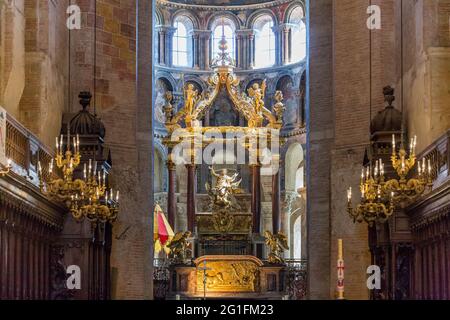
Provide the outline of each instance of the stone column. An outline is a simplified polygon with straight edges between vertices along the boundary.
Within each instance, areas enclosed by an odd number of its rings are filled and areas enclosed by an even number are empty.
[[[273,232],[274,234],[279,233],[281,227],[280,204],[281,206],[280,197],[280,174],[279,169],[273,169],[277,171],[272,175],[272,218]],[[278,164],[279,167],[279,155],[278,157],[274,159],[274,165]]]
[[[168,160],[167,164],[168,170],[168,190],[167,207],[169,224],[170,224],[172,228],[175,228],[176,203],[177,202],[176,191],[176,166],[175,164],[172,160]],[[169,158],[170,156],[171,150],[170,152],[169,150]]]
[[[256,55],[255,48],[255,34],[253,30],[250,30],[248,36],[248,59],[249,57],[247,68],[249,69],[253,69],[255,66],[255,53]]]
[[[192,45],[193,63],[193,68],[196,69],[200,69],[200,63],[199,65],[200,57],[200,50],[201,52],[200,43],[200,34],[196,31],[198,30],[192,30],[190,33],[190,34],[192,38],[192,42],[193,46]]]
[[[196,183],[195,174],[196,168],[195,164],[186,164],[188,181],[187,186],[187,219],[188,231],[194,233],[195,225],[196,206],[195,195]]]
[[[210,55],[209,53],[210,47],[211,31],[207,30],[198,30],[196,29],[191,31],[191,36],[192,34],[193,40],[194,68],[199,69],[205,70],[209,69],[210,61]]]
[[[251,29],[246,29],[242,30],[236,30],[237,44],[237,63],[238,63],[237,67],[243,70],[251,69],[254,67],[255,55],[255,31]]]
[[[176,30],[177,29],[171,26],[165,26],[161,25],[156,27],[158,38],[158,63],[161,65],[171,65],[171,56],[173,39],[173,35]]]
[[[260,228],[261,222],[261,167],[258,163],[258,165],[251,165],[252,177],[252,192],[251,205],[251,209],[253,216],[253,234],[261,234],[261,226]]]
[[[291,42],[292,34],[292,30],[294,26],[293,24],[285,23],[278,26],[273,29],[276,34],[278,39],[278,44],[279,44],[278,48],[279,52],[277,54],[277,63],[282,65],[289,64],[292,59],[292,40]]]

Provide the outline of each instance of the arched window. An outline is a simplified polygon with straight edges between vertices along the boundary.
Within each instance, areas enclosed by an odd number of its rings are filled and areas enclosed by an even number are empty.
[[[227,51],[230,57],[234,59],[236,55],[235,44],[235,33],[236,27],[234,23],[231,19],[223,17],[218,17],[215,21],[212,26],[213,33],[212,38],[212,59],[216,58],[220,52],[219,47],[220,42],[224,37],[227,42],[228,46]]]
[[[299,6],[292,10],[289,19],[289,23],[293,25],[291,40],[292,55],[291,62],[293,63],[301,61],[306,58],[306,26],[303,20],[304,16],[304,12],[302,7]]]
[[[265,15],[260,17],[255,21],[254,26],[256,31],[255,46],[255,67],[259,68],[270,67],[276,64],[276,44],[275,35],[273,31],[274,23],[272,17]]]
[[[192,67],[192,37],[190,34],[193,28],[192,21],[188,17],[184,16],[180,16],[175,19],[174,24],[174,28],[176,28],[173,38],[173,65],[181,67]]]

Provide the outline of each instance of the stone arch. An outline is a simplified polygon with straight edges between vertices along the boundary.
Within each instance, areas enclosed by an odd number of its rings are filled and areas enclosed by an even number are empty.
[[[189,82],[193,83],[200,89],[200,93],[206,90],[207,90],[208,86],[206,82],[204,80],[197,76],[193,75],[186,75],[184,78],[184,83],[179,83],[181,84],[181,88],[180,86],[179,90],[181,93],[183,90],[183,86],[184,84]]]
[[[235,31],[241,29],[242,29],[243,26],[241,22],[236,16],[236,15],[231,12],[227,11],[221,12],[222,11],[214,13],[208,17],[206,24],[207,30],[213,30],[214,24],[217,20],[223,17],[228,19],[232,21],[234,23]]]
[[[177,87],[177,83],[175,79],[173,77],[171,73],[164,71],[158,71],[156,74],[155,79],[156,77],[156,81],[160,80],[160,79],[170,85],[170,89],[173,91],[176,91]]]
[[[247,25],[246,25],[248,29],[254,29],[254,24],[257,19],[263,16],[267,15],[271,17],[273,21],[274,26],[276,26],[280,23],[279,22],[277,17],[272,10],[268,9],[261,9],[254,12],[248,17],[247,21]]]
[[[183,16],[189,18],[192,24],[193,29],[199,29],[200,25],[200,23],[198,17],[190,10],[184,9],[180,9],[173,14],[171,18],[170,25],[173,25],[176,19]]]
[[[161,12],[159,8],[156,8],[155,12],[155,16],[156,20],[155,18],[156,22],[155,20],[156,25],[165,25],[165,21],[164,16]]]
[[[293,142],[288,148],[286,153],[285,162],[285,190],[288,192],[297,192],[296,187],[297,183],[296,178],[298,169],[302,166],[304,166],[305,152],[303,146],[297,142]]]
[[[249,75],[241,84],[241,89],[246,91],[247,93],[247,89],[253,82],[257,81],[262,82],[265,78],[266,80],[266,75],[265,75],[261,73],[257,73],[255,74]]]
[[[289,23],[291,20],[291,16],[293,11],[300,7],[302,9],[303,13],[303,17],[307,16],[306,15],[306,9],[304,3],[301,1],[296,1],[292,3],[287,7],[287,8],[284,15],[284,23]]]

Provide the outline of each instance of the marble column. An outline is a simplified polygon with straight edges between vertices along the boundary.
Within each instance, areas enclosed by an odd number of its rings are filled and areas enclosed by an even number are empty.
[[[253,216],[253,234],[260,234],[261,232],[261,165],[251,165],[252,177],[252,192],[251,205],[251,209]]]
[[[172,58],[171,56],[173,40],[173,35],[177,29],[171,26],[165,26],[161,25],[156,27],[158,38],[158,63],[163,66],[165,65],[170,66]]]
[[[251,29],[245,29],[236,31],[237,43],[237,63],[238,63],[237,67],[243,70],[251,69],[254,68],[255,54],[255,31]]]
[[[209,69],[210,61],[210,47],[211,31],[207,30],[198,30],[197,29],[190,31],[193,38],[193,43],[194,65],[194,69],[200,69],[205,70]]]
[[[187,219],[188,231],[195,232],[195,225],[196,205],[195,197],[196,181],[195,176],[196,170],[196,166],[197,165],[193,164],[186,165],[188,182],[187,183]]]
[[[272,175],[272,224],[273,228],[272,229],[274,234],[280,233],[281,229],[281,225],[280,204],[281,206],[280,197],[280,174],[279,170],[275,170],[277,171]],[[278,159],[275,160],[279,163]]]
[[[177,202],[176,191],[176,166],[174,162],[170,160],[167,162],[168,174],[168,190],[167,207],[169,224],[170,224],[172,228],[175,228],[176,203]]]
[[[277,55],[277,63],[283,65],[291,63],[292,59],[292,31],[295,26],[294,24],[285,23],[275,27],[274,26],[274,31],[277,35],[277,40],[279,51]]]

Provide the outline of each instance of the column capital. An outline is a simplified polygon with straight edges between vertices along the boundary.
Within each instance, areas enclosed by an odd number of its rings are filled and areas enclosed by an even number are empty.
[[[272,28],[274,32],[288,32],[292,29],[298,26],[296,24],[288,23],[283,23],[278,25]]]
[[[167,34],[171,34],[175,33],[177,29],[175,27],[168,25],[156,25],[155,28],[157,32],[162,32]]]
[[[188,33],[192,36],[197,36],[203,38],[209,39],[211,37],[212,33],[212,31],[208,30],[193,29]]]
[[[236,36],[255,36],[256,34],[256,30],[252,29],[240,29],[235,31]]]

